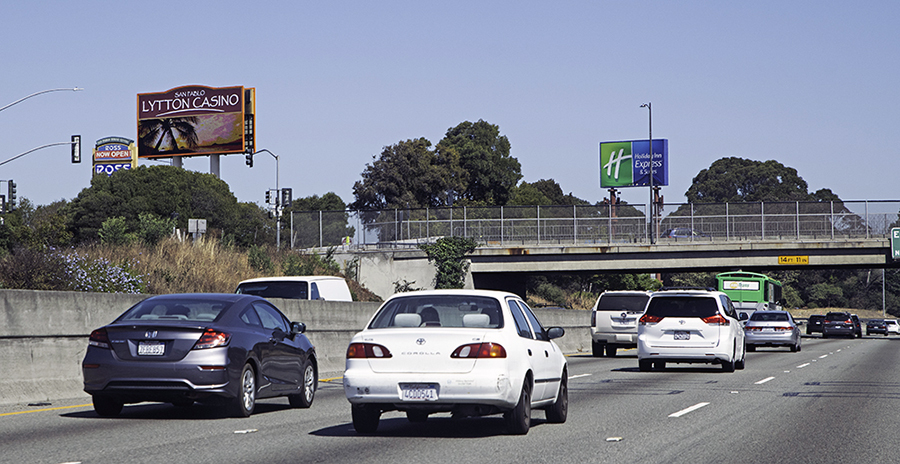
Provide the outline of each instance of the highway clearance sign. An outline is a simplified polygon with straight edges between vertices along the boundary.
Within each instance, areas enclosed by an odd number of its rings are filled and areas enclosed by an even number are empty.
[[[891,255],[893,260],[900,259],[900,228],[891,228]]]

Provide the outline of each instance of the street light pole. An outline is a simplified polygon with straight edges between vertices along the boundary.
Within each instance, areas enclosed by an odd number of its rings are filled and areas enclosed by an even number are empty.
[[[276,161],[276,197],[275,201],[276,229],[276,250],[280,250],[280,229],[281,207],[280,209],[281,192],[279,183],[280,177],[279,168],[279,157],[267,149],[263,149],[253,153],[253,155],[265,152],[271,155]]]
[[[651,103],[649,102],[640,106],[648,108],[649,120],[649,188],[650,192],[649,197],[650,233],[650,244],[655,244],[655,213],[653,193],[654,193],[653,186],[653,164],[652,141],[652,112]]]
[[[0,166],[1,166],[24,156],[35,151],[45,148],[62,145],[72,145],[80,142],[70,141],[68,142],[61,142],[48,144],[37,147],[27,151],[7,160],[0,162]]]
[[[50,89],[37,92],[29,95],[0,108],[0,112],[23,101],[32,97],[46,93],[58,91],[80,91],[84,89],[76,87],[74,88],[62,88]]]

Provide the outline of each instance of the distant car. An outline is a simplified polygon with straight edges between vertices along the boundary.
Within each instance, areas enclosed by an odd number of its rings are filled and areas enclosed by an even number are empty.
[[[801,351],[801,337],[800,330],[789,311],[772,311],[766,310],[754,312],[746,322],[744,328],[746,337],[747,351],[755,351],[757,346],[788,346],[791,352]]]
[[[830,312],[825,315],[825,318],[823,324],[823,337],[842,336],[856,337],[856,324],[849,313],[845,312]]]
[[[695,230],[691,228],[683,227],[669,229],[664,232],[663,237],[668,238],[682,239],[685,238],[710,238],[710,236],[704,233]]]
[[[806,334],[809,335],[815,332],[822,333],[822,329],[825,315],[811,315],[808,319],[806,327]]]
[[[885,322],[889,334],[893,333],[894,334],[900,334],[900,325],[896,319],[886,319]]]
[[[645,312],[639,320],[638,335],[638,363],[640,371],[649,371],[653,368],[662,369],[668,363],[707,363],[720,364],[727,373],[744,368],[746,348],[744,331],[732,302],[725,293],[708,290],[664,290],[652,293]]]
[[[235,294],[175,294],[150,297],[134,305],[111,323],[92,332],[83,362],[84,391],[92,396],[94,409],[101,416],[117,416],[125,404],[147,401],[167,402],[179,406],[188,406],[196,402],[224,401],[234,416],[245,417],[252,415],[258,398],[287,396],[291,406],[305,408],[312,404],[317,386],[317,362],[315,349],[303,333],[306,327],[301,323],[289,321],[274,305],[261,297]]]
[[[281,276],[279,277],[267,277],[244,280],[237,285],[236,293],[256,295],[266,298],[342,301],[352,301],[352,296],[346,282],[343,278],[334,276]]]
[[[866,335],[877,334],[881,334],[887,337],[888,333],[887,326],[884,320],[880,319],[869,319],[866,324]]]
[[[597,357],[605,355],[609,357],[614,357],[618,348],[635,348],[637,344],[637,323],[639,318],[643,313],[650,296],[650,292],[642,291],[604,291],[598,298],[591,312],[591,322],[592,356]]]
[[[479,290],[434,290],[399,293],[385,301],[364,329],[352,337],[348,348],[343,382],[344,392],[351,405],[353,427],[360,433],[376,432],[382,412],[396,410],[405,412],[409,422],[424,423],[432,413],[450,412],[455,418],[503,414],[508,431],[514,434],[526,434],[530,428],[532,409],[545,409],[547,423],[566,422],[568,404],[566,359],[553,339],[563,336],[564,330],[558,327],[544,328],[527,305],[516,295],[503,292]]]

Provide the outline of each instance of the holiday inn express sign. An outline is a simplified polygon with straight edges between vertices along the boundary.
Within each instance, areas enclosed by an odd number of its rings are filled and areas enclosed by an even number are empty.
[[[600,179],[602,188],[612,188],[650,186],[649,176],[651,161],[648,139],[638,141],[600,142]],[[668,186],[668,139],[653,139],[652,156],[653,186]]]

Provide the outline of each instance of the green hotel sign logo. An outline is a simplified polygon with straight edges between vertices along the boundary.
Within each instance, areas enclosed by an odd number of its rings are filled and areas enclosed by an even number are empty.
[[[622,187],[631,186],[633,182],[632,142],[619,142],[617,143],[605,143],[601,144],[601,186],[606,187]]]

